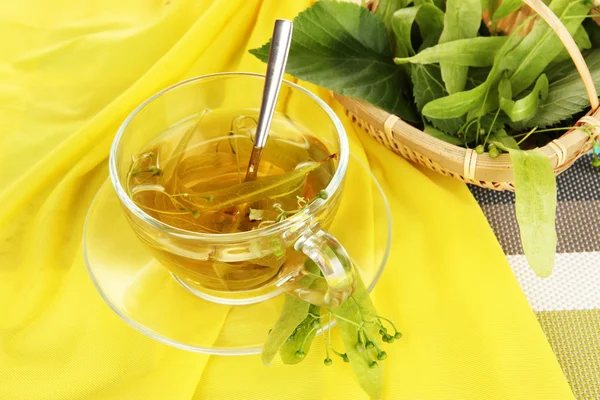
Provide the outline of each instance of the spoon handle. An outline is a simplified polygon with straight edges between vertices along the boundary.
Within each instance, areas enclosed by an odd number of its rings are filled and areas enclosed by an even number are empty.
[[[275,23],[268,61],[260,113],[259,115],[254,143],[254,147],[252,151],[245,180],[247,181],[255,179],[262,154],[262,150],[266,143],[271,123],[285,70],[292,36],[293,25],[292,21],[279,19]]]

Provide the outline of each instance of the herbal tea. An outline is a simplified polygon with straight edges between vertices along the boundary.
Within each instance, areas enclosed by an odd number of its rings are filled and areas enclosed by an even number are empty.
[[[134,203],[152,217],[174,227],[195,232],[216,234],[242,232],[262,228],[278,222],[303,209],[307,204],[324,195],[320,191],[327,186],[335,170],[335,154],[330,154],[326,146],[282,114],[275,114],[268,140],[263,153],[256,180],[245,182],[246,170],[252,148],[258,110],[205,110],[197,116],[173,126],[134,157],[127,178],[127,193]],[[293,250],[276,249],[268,256],[239,260],[239,255],[232,256],[230,260],[176,255],[154,246],[153,250],[161,262],[177,275],[203,287],[214,290],[246,290],[261,286],[278,276],[285,264],[299,259]]]

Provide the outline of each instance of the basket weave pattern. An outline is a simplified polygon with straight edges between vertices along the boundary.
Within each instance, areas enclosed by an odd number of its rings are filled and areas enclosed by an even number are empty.
[[[426,167],[445,176],[457,179],[464,180],[464,177],[445,168],[440,164],[414,150],[410,147],[395,139],[384,132],[376,128],[372,125],[361,119],[350,111],[346,109],[346,115],[350,118],[353,123],[364,130],[378,142],[394,152],[411,161],[417,163]],[[499,188],[484,186],[493,189],[501,190]],[[482,184],[486,184],[486,182],[481,182]]]
[[[334,94],[337,100],[343,105],[354,124],[362,128],[372,137],[384,146],[405,158],[446,176],[489,189],[514,191],[512,163],[508,154],[503,154],[494,160],[486,154],[479,155],[473,150],[455,146],[433,137],[408,124],[399,118],[363,101]],[[589,70],[586,65],[582,55],[574,41],[560,21],[541,0],[523,0],[528,5],[499,23],[506,30],[523,20],[529,14],[535,12],[548,23],[558,36],[571,56],[584,83],[591,106],[590,112],[579,120],[576,125],[589,125],[594,137],[598,138],[600,134],[600,122],[597,118],[600,114],[598,96]],[[594,145],[588,134],[579,128],[567,132],[541,149],[548,157],[557,175],[572,165],[577,159],[591,150]]]

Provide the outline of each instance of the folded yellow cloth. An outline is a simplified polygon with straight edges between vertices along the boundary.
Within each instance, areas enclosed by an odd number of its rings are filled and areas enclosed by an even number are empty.
[[[268,40],[276,17],[291,18],[311,3],[307,0],[113,0],[59,1],[27,0],[4,3],[0,15],[0,310],[0,400],[89,400],[270,399],[366,399],[347,364],[322,365],[323,347],[317,342],[311,354],[300,365],[263,367],[259,357],[212,357],[175,349],[147,338],[123,322],[103,303],[87,275],[81,253],[81,233],[87,208],[107,174],[107,156],[114,132],[129,112],[151,94],[184,78],[217,71],[240,70],[263,71],[265,67],[246,52]],[[393,249],[385,272],[372,297],[381,315],[392,316],[405,335],[401,342],[390,347],[385,365],[384,399],[470,399],[527,400],[572,399],[571,391],[482,213],[464,185],[418,168],[379,146],[344,119],[354,152],[364,157],[383,185],[391,204],[394,227]],[[326,91],[319,91],[342,117],[344,111],[329,98]],[[348,196],[360,190],[349,186]]]

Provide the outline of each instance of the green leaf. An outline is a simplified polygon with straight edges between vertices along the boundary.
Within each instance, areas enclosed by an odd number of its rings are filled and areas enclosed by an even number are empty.
[[[526,96],[516,101],[512,101],[512,92],[510,83],[506,78],[499,83],[499,105],[501,110],[514,122],[528,119],[535,115],[541,100],[547,99],[548,93],[548,77],[543,73],[538,79],[532,91]]]
[[[495,21],[506,17],[521,8],[524,4],[522,0],[502,0],[499,6],[493,14],[492,20]]]
[[[531,32],[524,37],[514,48],[507,52],[506,56],[497,58],[491,73],[487,81],[493,91],[497,82],[501,77],[508,76],[511,83],[513,95],[516,96],[531,86],[543,71],[560,53],[564,51],[564,47],[554,32],[542,19],[538,19]],[[553,0],[549,8],[559,17],[572,36],[580,27],[582,21],[590,8],[590,4],[584,4],[579,0]],[[493,95],[486,98],[481,109],[484,111],[496,108],[497,96]],[[519,32],[513,32],[514,37]]]
[[[510,121],[508,117],[496,107],[496,109],[488,111],[481,116],[476,116],[476,122],[471,124],[474,119],[468,118],[466,119],[470,122],[466,126],[463,134],[465,138],[464,142],[468,144],[481,137],[479,130],[483,128],[485,136],[487,136],[489,132],[495,132],[499,130],[503,130],[506,124]],[[471,67],[469,71],[467,86],[470,89],[481,85],[486,79],[490,72],[490,68],[483,68]]]
[[[500,79],[505,76],[509,77],[513,93],[516,96],[531,85],[563,48],[562,44],[545,22],[539,19],[529,34],[522,38],[513,33],[498,52],[491,70],[485,82],[473,89],[463,92],[456,93],[433,101],[425,106],[422,111],[423,115],[433,118],[445,118],[458,117],[467,113],[478,107],[483,111],[491,109],[488,103],[497,101],[497,97],[492,95]],[[560,17],[571,34],[576,31],[589,10],[589,5],[582,5],[579,0],[554,0],[549,7]]]
[[[441,10],[444,12],[446,11],[446,0],[416,0],[413,2],[417,5],[421,4],[422,3],[431,3],[435,5]]]
[[[458,137],[453,136],[435,128],[435,127],[428,125],[424,126],[424,132],[432,136],[433,137],[454,145],[461,146],[465,145],[464,140]]]
[[[296,354],[297,351],[301,349],[304,353],[308,354],[313,340],[318,329],[317,327],[313,326],[314,321],[319,321],[310,314],[318,316],[320,315],[320,307],[311,304],[309,310],[309,315],[298,325],[293,333],[280,348],[280,356],[284,364],[289,365],[293,365],[301,362],[304,358],[299,358]]]
[[[396,48],[394,53],[396,57],[407,57],[415,54],[412,44],[411,31],[417,15],[418,15],[419,7],[409,7],[409,8],[398,10],[392,17],[391,24],[395,39]]]
[[[474,67],[469,69],[469,73],[467,83],[467,90],[472,89],[480,85],[486,81],[489,74],[490,74],[491,68],[483,67]]]
[[[575,42],[580,51],[588,50],[592,48],[592,44],[586,30],[581,26],[576,32],[573,36]],[[566,49],[564,47],[557,57],[553,60],[551,65],[555,63],[564,61],[572,58]]]
[[[509,136],[505,129],[499,129],[491,134],[489,138],[489,143],[500,143],[504,148],[513,149],[519,149],[518,143],[516,141],[512,136]]]
[[[394,13],[398,10],[407,6],[410,2],[410,0],[379,0],[377,10],[376,8],[375,14],[383,21],[385,25],[392,50],[394,47],[394,33],[392,27],[392,17]]]
[[[466,38],[472,38],[476,36],[480,28],[482,11],[481,6],[481,0],[447,0],[446,5],[446,11],[444,21],[444,28],[439,40],[440,44]],[[443,80],[446,85],[447,91],[451,94],[464,90],[467,81],[468,67],[463,66],[448,62],[441,62],[440,64]]]
[[[297,326],[304,321],[308,314],[310,304],[286,293],[282,310],[279,318],[269,334],[262,350],[262,363],[269,366],[278,352],[295,330]]]
[[[445,2],[445,0],[414,0],[414,4],[416,5],[427,4],[432,4],[439,8],[442,12],[445,12],[446,7]]]
[[[448,63],[461,66],[467,66],[484,67],[493,65],[495,56],[498,51],[504,44],[508,37],[496,36],[494,37],[479,37],[467,39],[462,39],[433,46],[423,50],[414,56],[394,59],[395,64],[404,64],[408,63],[419,64]]]
[[[514,129],[519,130],[529,129],[535,127],[541,128],[554,125],[571,118],[574,115],[584,110],[590,106],[586,90],[579,74],[573,64],[571,60],[565,60],[564,62],[554,65],[545,72],[550,82],[548,89],[548,96],[539,106],[536,114],[528,120],[517,123],[511,125]],[[595,86],[600,88],[600,50],[593,50],[585,55],[585,61],[591,73]]]
[[[553,268],[557,241],[555,226],[555,217],[557,202],[557,192],[554,172],[548,158],[542,150],[536,149],[527,151],[510,149],[510,154],[514,169],[514,179],[516,198],[516,214],[520,230],[523,248],[530,266],[539,277],[548,277],[551,273]]]
[[[429,3],[423,3],[423,4],[411,7],[401,9],[395,12],[391,21],[391,25],[395,36],[396,48],[395,57],[406,57],[414,55],[416,53],[413,47],[411,33],[415,21],[419,27],[420,32],[424,42],[437,41],[443,28],[444,18],[444,13],[434,5]]]
[[[515,97],[535,82],[537,78],[554,58],[565,48],[554,32],[541,18],[534,26],[531,32],[507,55],[506,64],[510,71],[510,80]],[[571,35],[575,34],[592,6],[579,0],[553,0],[549,8],[559,17]]]
[[[380,19],[365,8],[358,5],[345,2],[319,1],[298,15],[294,20],[294,31],[286,71],[297,78],[308,81],[336,92],[342,95],[361,99],[409,121],[419,121],[409,90],[410,81],[406,77],[405,72],[393,63],[392,57],[384,23]],[[268,58],[270,42],[260,48],[249,51],[266,63]]]
[[[491,17],[494,15],[499,6],[500,0],[481,0],[481,3],[482,11],[488,11],[488,15]]]
[[[428,103],[422,110],[422,114],[430,118],[453,118],[463,116],[478,106],[481,108],[485,107],[486,98],[493,98],[493,96],[488,96],[493,85],[497,83],[501,76],[501,71],[503,71],[503,61],[509,51],[521,41],[521,38],[517,36],[509,36],[507,40],[497,53],[492,69],[489,72],[483,83],[468,90],[453,94],[447,96]]]
[[[457,93],[440,98],[425,105],[422,110],[422,114],[428,118],[441,119],[455,118],[463,116],[468,112],[478,106],[483,104],[487,93],[488,93],[490,84],[487,81],[475,88],[467,91]]]
[[[421,110],[429,103],[434,100],[447,95],[447,92],[443,83],[439,66],[435,65],[421,65],[415,64],[411,66],[411,75],[413,86],[415,101],[419,110]],[[437,128],[448,134],[456,134],[465,121],[465,117],[443,119],[435,118],[428,118],[429,121]]]
[[[596,21],[592,19],[585,19],[582,24],[587,33],[591,43],[591,48],[600,48],[600,27]]]
[[[272,362],[276,353],[288,342],[290,336],[295,332],[297,327],[305,321],[310,311],[318,315],[318,312],[314,312],[312,305],[289,294],[285,294],[285,300],[278,320],[275,325],[271,330],[262,351],[262,360],[265,365],[270,365]],[[307,259],[303,267],[310,273],[301,278],[296,284],[302,287],[313,287],[318,284],[317,276],[321,273],[318,267],[312,260]]]
[[[373,369],[369,366],[372,361],[377,360],[375,349],[370,350],[358,351],[356,347],[358,334],[358,330],[357,326],[361,323],[363,319],[362,315],[367,314],[378,315],[371,301],[368,293],[361,279],[357,275],[357,283],[352,297],[337,307],[330,310],[334,316],[341,317],[336,319],[348,358],[355,374],[362,388],[371,398],[378,399],[381,397],[383,382],[383,370],[382,363],[378,363]],[[370,339],[380,347],[382,343],[378,334],[378,328],[372,324],[366,324],[365,328]]]
[[[574,36],[573,37],[578,47],[581,51],[588,50],[592,48],[592,44],[591,39],[588,34],[586,30],[582,25],[576,32]],[[568,53],[565,48],[564,51]]]
[[[375,15],[379,16],[386,26],[389,26],[393,14],[398,10],[407,6],[412,0],[379,0]]]
[[[483,135],[487,135],[488,132],[497,132],[498,130],[502,130],[505,125],[509,120],[507,116],[504,113],[500,112],[496,115],[496,112],[492,112],[484,115],[478,120],[478,124],[474,123],[466,128],[465,132],[463,133],[467,139],[466,142],[470,143],[478,137],[476,135],[483,136],[476,131],[479,129],[484,129],[484,134]]]

